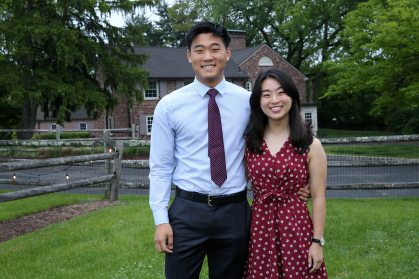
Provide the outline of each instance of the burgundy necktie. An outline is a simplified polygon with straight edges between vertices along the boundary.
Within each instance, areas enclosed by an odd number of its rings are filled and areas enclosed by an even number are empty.
[[[211,173],[211,180],[220,187],[224,183],[227,178],[224,144],[220,112],[217,104],[215,98],[218,93],[217,89],[210,89],[207,93],[210,97],[208,105],[208,156],[210,157]]]

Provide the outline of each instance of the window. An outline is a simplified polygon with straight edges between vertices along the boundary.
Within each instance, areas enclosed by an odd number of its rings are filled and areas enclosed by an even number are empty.
[[[312,112],[305,112],[305,122],[309,122],[311,125],[312,121]]]
[[[260,58],[259,62],[259,66],[273,66],[273,61],[268,56],[264,56]]]
[[[83,122],[85,123],[80,123],[80,130],[87,130],[87,123]]]
[[[146,120],[147,131],[147,135],[151,135],[152,127],[153,119],[153,115],[147,115]]]
[[[158,82],[156,81],[149,81],[148,83],[149,87],[148,88],[145,92],[144,97],[144,99],[157,99],[159,95],[158,92]]]
[[[106,129],[113,129],[113,124],[112,126],[113,121],[113,117],[111,116],[109,116],[108,119],[108,128]]]
[[[252,92],[252,82],[251,81],[247,81],[245,84],[245,89],[250,92]]]
[[[52,130],[56,130],[57,125],[56,127],[57,124],[51,124],[51,128]]]

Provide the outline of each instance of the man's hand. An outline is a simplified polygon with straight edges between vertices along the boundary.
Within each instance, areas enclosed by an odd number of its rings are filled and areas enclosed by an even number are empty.
[[[173,253],[173,231],[171,225],[167,223],[165,223],[156,226],[155,236],[154,238],[156,250],[160,253]],[[166,239],[167,241],[167,246],[166,243]]]
[[[310,184],[307,184],[304,188],[300,188],[300,191],[297,193],[301,196],[299,196],[300,200],[304,201],[304,203],[307,203],[308,201],[311,197]]]

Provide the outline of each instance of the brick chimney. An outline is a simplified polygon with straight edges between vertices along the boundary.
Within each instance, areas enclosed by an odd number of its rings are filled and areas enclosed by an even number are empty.
[[[239,50],[242,49],[246,48],[246,31],[240,30],[228,30],[229,33],[231,37],[231,41],[230,46],[231,51]]]

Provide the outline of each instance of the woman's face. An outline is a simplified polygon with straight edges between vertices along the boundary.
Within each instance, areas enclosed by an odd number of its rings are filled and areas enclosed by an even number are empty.
[[[264,113],[270,121],[280,121],[284,120],[288,121],[289,113],[292,103],[291,97],[287,95],[281,85],[276,79],[272,78],[266,78],[261,84],[261,98],[260,100],[261,108]]]

